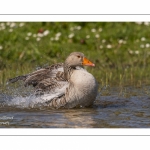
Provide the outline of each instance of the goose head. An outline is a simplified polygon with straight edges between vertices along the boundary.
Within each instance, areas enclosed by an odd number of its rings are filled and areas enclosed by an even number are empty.
[[[85,57],[83,53],[79,52],[74,52],[70,54],[67,58],[65,62],[65,64],[69,65],[71,67],[82,66],[80,67],[87,66],[95,66],[95,64],[93,63]]]

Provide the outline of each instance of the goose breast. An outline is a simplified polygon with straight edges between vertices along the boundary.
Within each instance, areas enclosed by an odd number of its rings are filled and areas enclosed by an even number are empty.
[[[68,104],[75,105],[87,106],[92,105],[97,95],[98,84],[97,83],[93,75],[89,73],[86,70],[82,69],[78,69],[80,70],[75,70],[71,76],[70,81],[71,86],[70,87],[70,92],[68,94],[68,100],[69,98]]]

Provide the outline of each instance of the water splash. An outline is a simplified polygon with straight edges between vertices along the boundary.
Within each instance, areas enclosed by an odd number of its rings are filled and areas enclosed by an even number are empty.
[[[19,84],[14,86],[9,85],[5,87],[7,88],[3,91],[5,92],[0,93],[0,108],[10,107],[13,108],[22,108],[20,109],[28,108],[26,109],[31,108],[38,108],[47,106],[49,105],[45,103],[45,99],[44,101],[40,96],[36,96],[34,92],[34,89],[31,87],[25,87]]]
[[[7,105],[10,106],[20,108],[38,108],[43,106],[47,106],[47,104],[43,102],[43,100],[39,97],[34,96],[36,95],[29,95],[31,96],[23,97],[22,96],[13,98],[11,100],[7,101]]]

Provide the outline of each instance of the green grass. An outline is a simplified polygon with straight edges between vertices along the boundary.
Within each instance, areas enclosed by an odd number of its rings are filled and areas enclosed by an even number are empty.
[[[150,84],[150,41],[150,25],[145,23],[140,24],[133,22],[26,22],[22,25],[20,22],[12,23],[5,22],[0,24],[0,84],[1,86],[5,85],[7,79],[19,75],[28,73],[36,69],[36,67],[39,67],[59,62],[63,62],[68,54],[74,51],[78,51],[83,52],[86,56],[88,58],[96,64],[96,68],[87,68],[97,79],[102,86],[106,85],[115,86],[126,86],[130,85],[134,86],[139,87],[144,84]],[[37,36],[37,34],[47,30],[50,32],[46,36],[40,37],[42,35]]]

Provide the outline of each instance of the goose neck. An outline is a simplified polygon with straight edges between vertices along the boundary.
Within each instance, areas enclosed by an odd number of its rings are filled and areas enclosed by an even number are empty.
[[[66,79],[69,80],[71,76],[71,75],[73,72],[74,68],[69,65],[66,63],[64,65],[64,74]]]

